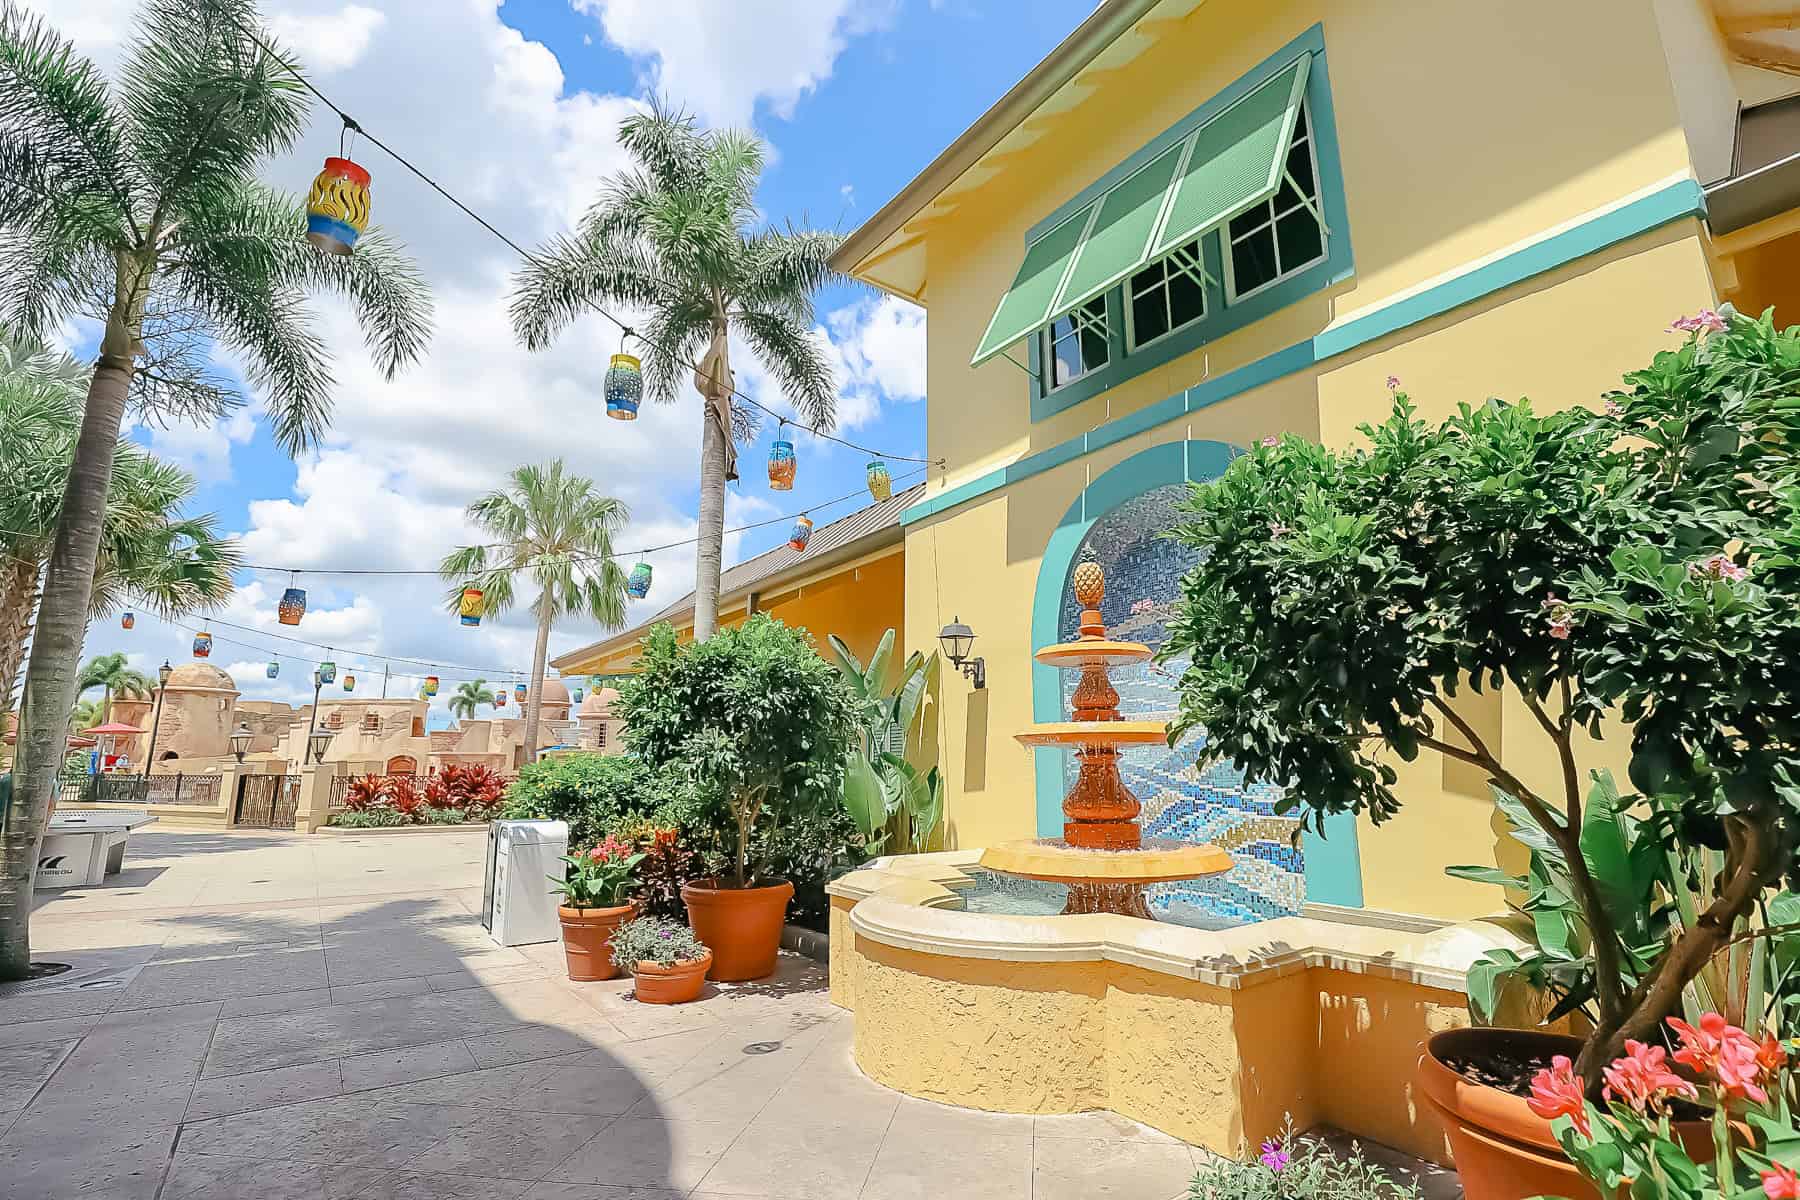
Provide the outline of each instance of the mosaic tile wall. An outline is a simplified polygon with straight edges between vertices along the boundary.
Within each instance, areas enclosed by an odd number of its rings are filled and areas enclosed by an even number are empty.
[[[1305,897],[1302,853],[1293,840],[1300,823],[1295,818],[1274,815],[1282,790],[1269,784],[1246,785],[1241,773],[1226,763],[1199,769],[1194,762],[1205,736],[1195,733],[1173,748],[1157,746],[1130,749],[1122,756],[1121,771],[1127,786],[1144,804],[1142,822],[1146,836],[1221,845],[1235,856],[1234,870],[1215,879],[1162,885],[1150,890],[1150,905],[1162,915],[1186,907],[1231,923],[1298,914]],[[1187,491],[1185,483],[1156,488],[1120,505],[1094,524],[1073,561],[1095,560],[1105,570],[1107,586],[1101,612],[1112,636],[1161,648],[1182,575],[1200,560],[1200,553],[1159,535],[1178,523],[1177,503]],[[1173,719],[1177,705],[1176,682],[1186,662],[1178,659],[1164,665],[1149,663],[1112,672],[1123,716],[1144,719]],[[1079,607],[1065,589],[1060,626],[1064,640],[1077,635]],[[1062,692],[1066,712],[1079,673],[1066,672]],[[1065,782],[1074,781],[1074,759],[1065,755]]]

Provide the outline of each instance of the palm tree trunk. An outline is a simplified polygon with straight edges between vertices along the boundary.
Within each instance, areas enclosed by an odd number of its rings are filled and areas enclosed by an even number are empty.
[[[25,647],[30,634],[32,614],[37,600],[37,584],[42,564],[34,559],[15,558],[8,559],[7,565],[0,569],[0,713],[11,710],[24,661]]]
[[[538,732],[540,721],[542,683],[547,661],[547,648],[552,622],[552,598],[547,592],[539,597],[538,626],[533,659],[532,672],[528,686],[525,738],[525,762],[535,762],[538,754]]]
[[[0,981],[24,978],[30,967],[29,921],[36,862],[64,749],[70,709],[75,699],[80,650],[85,630],[111,475],[133,371],[132,338],[116,315],[109,323],[91,383],[81,430],[66,489],[27,667],[15,759],[13,800],[0,833]]]
[[[694,640],[704,641],[717,631],[719,590],[721,577],[726,464],[731,433],[729,423],[729,390],[720,396],[719,388],[728,388],[731,376],[723,324],[716,327],[711,354],[717,355],[711,392],[703,392],[703,434],[701,459],[694,620]]]

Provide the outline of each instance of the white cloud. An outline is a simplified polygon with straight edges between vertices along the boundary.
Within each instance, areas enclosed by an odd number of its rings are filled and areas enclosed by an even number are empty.
[[[231,479],[231,446],[248,444],[254,435],[255,423],[252,411],[247,407],[242,407],[203,426],[179,424],[139,426],[139,430],[148,436],[150,446],[159,457],[180,464],[194,474],[201,483],[219,483]]]
[[[368,49],[373,35],[385,22],[386,14],[360,4],[350,3],[334,10],[306,13],[286,11],[274,13],[269,19],[270,29],[309,71],[325,74],[342,71],[356,64]]]
[[[897,0],[624,0],[570,0],[574,9],[596,16],[607,39],[625,52],[650,63],[646,81],[650,87],[693,109],[705,122],[715,125],[750,126],[759,99],[778,117],[790,118],[799,99],[826,81],[850,39],[889,27],[898,9]]]

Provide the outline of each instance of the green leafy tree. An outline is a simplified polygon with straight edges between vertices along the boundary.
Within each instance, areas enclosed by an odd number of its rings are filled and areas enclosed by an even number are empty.
[[[0,337],[0,556],[0,709],[9,709],[23,666],[38,600],[38,586],[52,547],[80,425],[87,374],[71,357],[14,339]],[[133,603],[168,619],[221,603],[233,590],[231,571],[238,560],[235,544],[221,537],[211,516],[182,516],[196,486],[192,475],[128,442],[121,444],[114,461],[89,611],[90,620],[108,618]]]
[[[539,592],[532,605],[537,627],[526,709],[525,742],[528,760],[536,759],[541,687],[551,630],[559,616],[586,616],[613,630],[624,625],[626,574],[613,558],[613,536],[629,519],[628,509],[619,501],[600,493],[592,480],[566,473],[561,458],[542,466],[519,466],[510,475],[510,486],[482,496],[466,509],[467,519],[495,542],[458,548],[442,560],[439,574],[452,584],[448,594],[449,611],[457,611],[464,587],[480,587],[489,612],[504,613],[518,601],[520,576],[527,577]]]
[[[484,678],[460,683],[448,701],[448,709],[452,716],[467,720],[473,720],[480,706],[492,703],[492,693]]]
[[[1800,443],[1800,334],[1733,314],[1702,314],[1700,333],[1627,378],[1600,414],[1579,408],[1538,416],[1527,404],[1466,407],[1436,427],[1419,421],[1403,395],[1367,448],[1341,454],[1290,436],[1240,457],[1220,479],[1194,489],[1177,537],[1208,555],[1187,577],[1164,656],[1189,655],[1173,737],[1204,726],[1203,761],[1235,760],[1249,779],[1286,786],[1288,807],[1389,818],[1401,803],[1387,752],[1409,760],[1423,747],[1482,769],[1558,852],[1591,944],[1595,1026],[1578,1064],[1591,1087],[1628,1038],[1648,1040],[1740,923],[1794,867],[1800,827],[1800,679],[1790,667],[1800,649],[1800,529],[1794,451]],[[1561,788],[1544,794],[1529,786],[1455,702],[1460,689],[1509,688],[1557,756]],[[1603,715],[1616,711],[1632,724],[1631,798],[1586,797],[1576,734],[1601,735]],[[1668,854],[1693,878],[1698,908],[1657,940],[1641,909],[1643,870],[1630,845]],[[1655,836],[1628,845],[1618,814],[1653,804],[1668,811]]]
[[[115,87],[46,22],[11,0],[0,0],[0,279],[0,323],[36,339],[73,317],[95,320],[101,335],[46,574],[21,705],[16,796],[0,833],[0,979],[20,978],[28,970],[31,883],[90,606],[122,421],[130,404],[152,420],[208,420],[242,401],[231,381],[212,365],[215,346],[237,355],[257,389],[276,442],[292,453],[313,444],[330,416],[331,375],[324,341],[309,316],[309,295],[333,291],[350,301],[377,366],[390,375],[423,352],[431,325],[428,295],[411,262],[378,230],[365,231],[351,256],[324,255],[303,241],[303,203],[258,182],[258,169],[293,147],[306,122],[310,103],[281,53],[264,51],[248,33],[259,23],[251,0],[144,0]]]
[[[677,765],[686,772],[729,832],[730,871],[736,887],[753,886],[766,870],[751,854],[757,833],[780,827],[797,815],[838,805],[847,755],[858,736],[857,701],[835,668],[819,657],[804,630],[791,629],[764,613],[723,631],[704,642],[681,644],[669,624],[657,624],[646,638],[638,676],[620,689],[627,744],[653,768]]]
[[[828,261],[841,240],[836,234],[796,229],[761,229],[754,198],[765,160],[762,142],[740,131],[700,131],[690,117],[658,104],[621,122],[619,140],[635,165],[608,182],[575,231],[543,246],[517,274],[511,309],[516,333],[530,349],[545,349],[577,318],[599,304],[639,312],[645,390],[654,401],[671,402],[689,379],[704,398],[695,600],[695,637],[705,641],[716,629],[722,555],[725,482],[736,478],[734,442],[755,430],[753,414],[733,400],[730,340],[734,335],[758,357],[810,427],[829,430],[835,422],[836,391],[829,362],[813,335],[813,296],[821,286],[838,278]]]

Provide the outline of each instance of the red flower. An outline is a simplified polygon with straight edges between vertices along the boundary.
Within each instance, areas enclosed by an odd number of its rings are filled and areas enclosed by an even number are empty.
[[[1702,1015],[1698,1030],[1677,1018],[1669,1018],[1667,1022],[1681,1040],[1682,1046],[1674,1056],[1675,1061],[1714,1078],[1728,1096],[1748,1098],[1758,1103],[1766,1103],[1768,1098],[1759,1081],[1763,1072],[1760,1056],[1765,1050],[1743,1030],[1729,1024],[1717,1012]]]
[[[1772,1076],[1786,1065],[1788,1055],[1785,1048],[1772,1034],[1766,1034],[1758,1049],[1757,1058],[1758,1065],[1768,1075]]]
[[[1769,1170],[1762,1173],[1761,1178],[1764,1193],[1768,1200],[1800,1200],[1800,1177],[1791,1169],[1780,1164],[1773,1164]]]
[[[1669,1070],[1666,1064],[1666,1051],[1660,1047],[1651,1047],[1637,1041],[1626,1040],[1627,1053],[1603,1070],[1607,1100],[1620,1099],[1641,1114],[1651,1109],[1659,1109],[1672,1097],[1699,1098],[1695,1086]]]
[[[598,864],[603,864],[607,862],[609,857],[603,845],[597,845],[589,851],[588,856],[591,861]]]
[[[1531,1098],[1526,1102],[1533,1113],[1548,1121],[1566,1115],[1571,1117],[1577,1130],[1585,1137],[1591,1135],[1582,1083],[1574,1074],[1571,1060],[1565,1056],[1558,1055],[1553,1058],[1551,1067],[1538,1071],[1531,1083]]]

